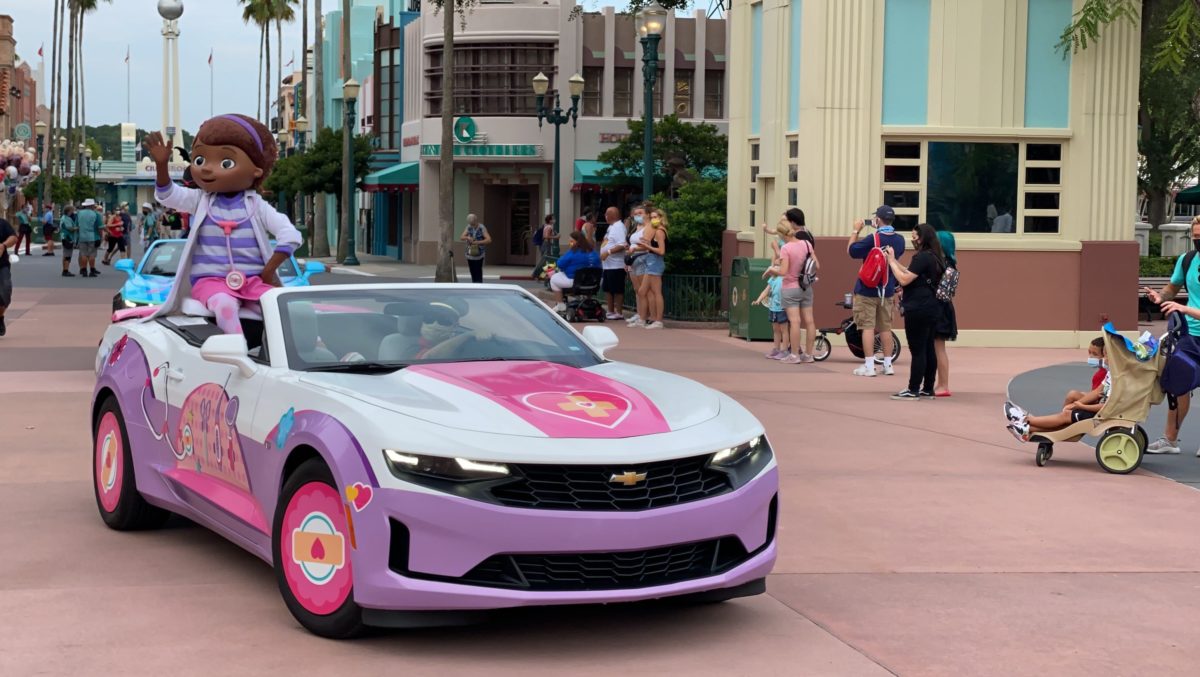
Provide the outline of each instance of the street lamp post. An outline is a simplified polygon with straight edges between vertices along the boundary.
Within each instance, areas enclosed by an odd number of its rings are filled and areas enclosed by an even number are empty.
[[[287,142],[289,138],[288,132],[282,126],[277,133],[277,138],[279,146],[279,154],[280,158],[289,156],[293,151],[287,147]],[[288,205],[287,198],[287,194],[285,190],[280,190],[278,201],[279,206],[290,219],[291,215],[291,210]]]
[[[94,180],[95,176],[92,166],[92,151],[90,147],[86,147],[83,151],[84,156],[86,162],[85,167],[87,174],[91,176]]]
[[[569,122],[576,127],[578,103],[584,87],[584,79],[577,73],[568,80],[572,104],[567,111],[562,110],[558,90],[554,95],[554,106],[552,110],[544,104],[549,85],[549,79],[543,72],[533,78],[532,85],[537,98],[537,114],[540,129],[544,121],[554,126],[554,154],[552,176],[553,218],[555,237],[552,244],[553,254],[557,255],[557,250],[559,243],[560,219],[560,130],[562,125]]]
[[[38,162],[43,172],[40,179],[39,194],[39,215],[44,211],[46,183],[50,180],[49,178],[52,173],[47,165],[47,157],[45,153],[45,138],[48,126],[44,121],[39,120],[35,123],[36,143]]]
[[[654,137],[653,132],[654,111],[653,106],[653,90],[657,78],[658,46],[665,29],[667,10],[655,1],[638,12],[636,19],[637,32],[642,36],[640,40],[643,52],[644,122],[643,191],[643,200],[649,199],[653,191],[653,171],[654,167],[653,150]]]
[[[65,155],[65,151],[67,143],[67,139],[63,136],[60,135],[57,140],[57,144],[59,152],[59,162],[60,176],[66,177],[67,171]]]
[[[307,118],[302,114],[294,120],[295,140],[296,152],[300,154],[304,153],[305,136],[307,131]],[[298,206],[301,228],[305,233],[309,243],[311,243],[311,234],[305,227],[307,224],[307,197],[303,195],[299,195]]]
[[[85,147],[83,143],[79,143],[76,148],[77,152],[75,160],[75,174],[86,174],[86,168],[84,162],[84,155]]]
[[[356,223],[352,220],[354,204],[353,133],[355,121],[355,107],[360,85],[353,77],[344,82],[343,91],[345,106],[345,117],[343,135],[342,223],[344,228],[349,228],[348,236],[347,255],[342,264],[348,266],[361,265],[356,256]]]

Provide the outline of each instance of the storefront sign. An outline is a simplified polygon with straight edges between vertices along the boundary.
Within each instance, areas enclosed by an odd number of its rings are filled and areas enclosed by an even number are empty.
[[[542,146],[534,144],[473,144],[471,145],[455,145],[453,151],[454,156],[488,157],[504,158],[523,157],[542,157]],[[421,156],[426,157],[436,157],[440,155],[440,144],[426,144],[421,146]]]
[[[410,147],[420,145],[420,136],[415,134],[414,136],[404,137],[402,140],[402,147]]]
[[[599,133],[599,143],[606,144],[618,144],[625,140],[630,136],[629,133]]]
[[[477,130],[476,125],[472,118],[464,116],[457,118],[454,123],[453,134],[455,141],[461,144],[468,144],[475,140]]]

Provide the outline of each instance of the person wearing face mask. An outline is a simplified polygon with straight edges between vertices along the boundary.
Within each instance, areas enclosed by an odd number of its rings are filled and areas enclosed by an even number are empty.
[[[642,291],[642,278],[645,274],[645,249],[642,245],[642,240],[651,225],[646,215],[651,207],[648,203],[641,203],[633,208],[631,215],[631,235],[629,239],[629,252],[625,257],[626,270],[630,278],[632,288],[636,296],[636,309],[635,314],[627,320],[629,327],[645,327],[647,323],[644,318],[650,317],[647,306],[647,297]]]
[[[484,329],[471,330],[460,325],[460,319],[467,313],[468,307],[463,299],[452,299],[445,302],[431,302],[421,317],[420,338],[418,342],[418,351],[415,357],[419,359],[441,359],[457,357],[460,349],[470,342],[489,342],[493,336],[492,332]]]
[[[1200,348],[1196,341],[1200,336],[1200,254],[1200,215],[1191,221],[1191,233],[1194,249],[1178,258],[1169,283],[1159,292],[1144,287],[1143,291],[1152,303],[1159,305],[1164,317],[1172,312],[1182,312],[1187,318],[1186,324],[1190,339],[1180,342],[1181,349],[1187,350],[1196,361],[1200,362]],[[1169,410],[1163,436],[1148,445],[1145,453],[1160,454],[1180,454],[1179,433],[1189,410],[1191,393],[1177,396],[1177,405],[1175,409]],[[1173,301],[1180,290],[1188,291],[1186,305]],[[1200,458],[1200,449],[1196,454]]]
[[[903,290],[902,302],[905,320],[905,326],[911,357],[908,387],[892,396],[896,400],[912,401],[933,398],[937,365],[935,347],[935,332],[940,313],[935,291],[946,265],[938,237],[932,226],[923,223],[917,225],[912,232],[911,241],[914,255],[907,268],[901,264],[890,247],[883,249],[891,271]]]
[[[1087,364],[1096,370],[1092,380],[1092,390],[1099,388],[1108,372],[1105,361],[1105,350],[1103,337],[1097,337],[1090,342],[1088,349]],[[1065,397],[1064,407],[1087,397],[1090,393],[1071,389]]]

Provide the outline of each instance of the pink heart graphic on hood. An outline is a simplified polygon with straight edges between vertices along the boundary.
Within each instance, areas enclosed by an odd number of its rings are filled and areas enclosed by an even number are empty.
[[[541,392],[525,395],[522,400],[526,406],[545,413],[599,426],[613,430],[628,417],[632,408],[629,400],[615,394],[593,391],[577,390],[568,392]]]

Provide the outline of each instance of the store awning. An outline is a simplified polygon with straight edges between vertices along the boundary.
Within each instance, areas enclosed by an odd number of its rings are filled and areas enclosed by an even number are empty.
[[[607,163],[594,160],[575,160],[574,165],[574,171],[572,192],[584,192],[600,190],[614,185],[614,178],[602,175],[602,171],[609,167]],[[726,178],[726,171],[715,167],[707,167],[701,173],[701,178],[715,180],[722,180]],[[634,176],[640,183],[640,172]]]
[[[363,178],[363,189],[368,192],[387,192],[416,191],[419,186],[419,167],[417,161],[399,163],[387,168],[369,174]]]
[[[1195,205],[1200,205],[1200,184],[1179,192],[1175,197],[1176,204]]]

